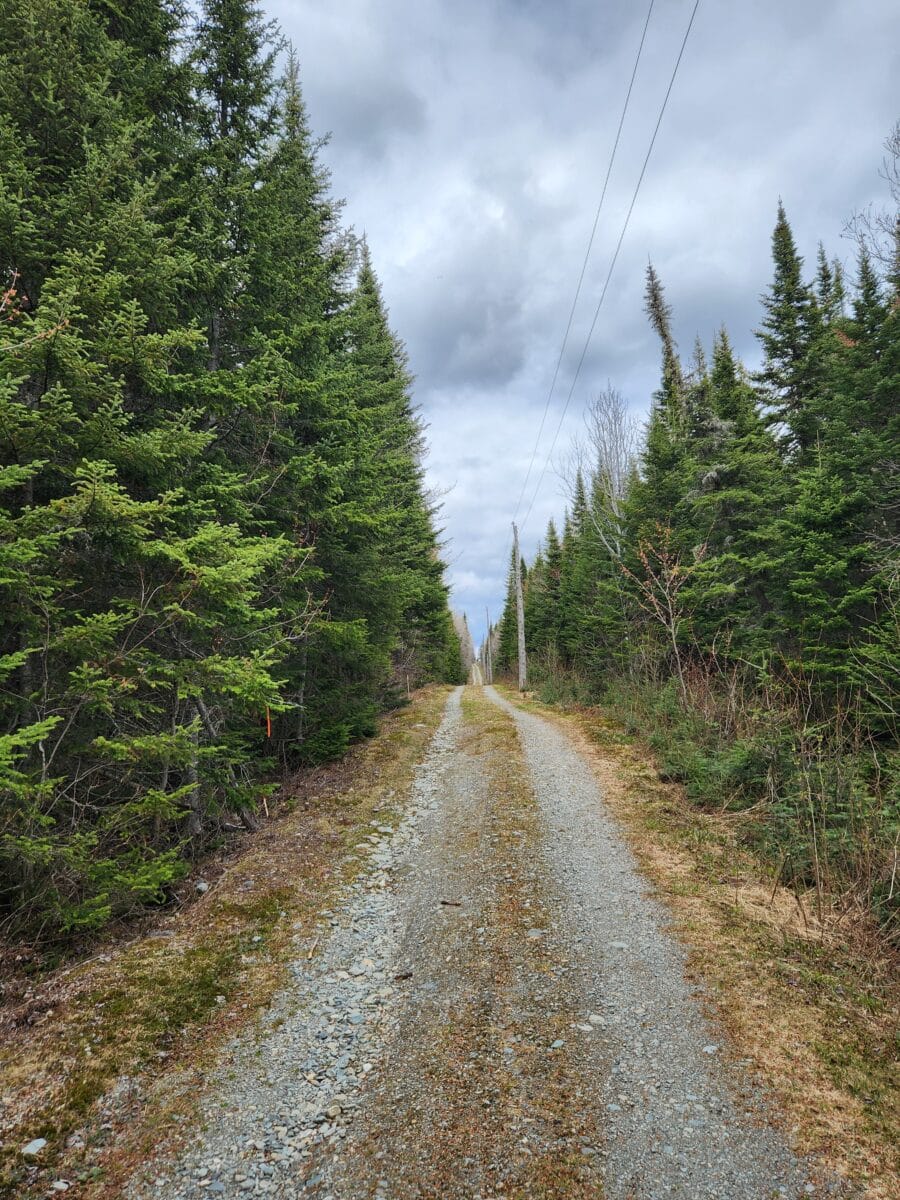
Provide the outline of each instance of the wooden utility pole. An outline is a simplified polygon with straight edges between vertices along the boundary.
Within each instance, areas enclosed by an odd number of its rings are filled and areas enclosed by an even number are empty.
[[[486,606],[486,627],[487,631],[486,636],[485,662],[486,676],[486,680],[489,685],[493,683],[493,672],[492,659],[491,636],[492,632],[488,608]]]
[[[518,685],[520,691],[525,691],[527,682],[527,668],[524,625],[524,608],[521,573],[521,559],[519,546],[517,525],[513,522],[514,554],[514,566],[516,597],[517,627],[518,657]]]

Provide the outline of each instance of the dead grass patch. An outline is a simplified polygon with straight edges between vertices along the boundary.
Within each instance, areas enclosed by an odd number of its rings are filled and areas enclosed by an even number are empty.
[[[486,923],[489,930],[494,983],[498,993],[494,1033],[496,1054],[503,1044],[503,1030],[527,1035],[520,1053],[524,1065],[515,1086],[507,1079],[497,1103],[497,1118],[502,1131],[519,1126],[531,1130],[532,1148],[528,1158],[506,1152],[506,1171],[493,1181],[494,1193],[514,1200],[546,1200],[564,1196],[574,1200],[601,1197],[600,1184],[578,1149],[579,1144],[597,1137],[597,1130],[588,1119],[581,1096],[573,1094],[573,1081],[578,1075],[571,1062],[572,1046],[550,1059],[545,1048],[556,1036],[570,1043],[569,1030],[574,1014],[566,1009],[566,984],[558,984],[557,1006],[541,1013],[539,1019],[522,1013],[520,1000],[513,997],[514,981],[522,975],[523,956],[530,970],[550,974],[553,963],[546,940],[523,941],[523,926],[549,928],[549,917],[541,892],[523,877],[522,869],[529,857],[539,855],[543,826],[515,721],[477,690],[467,689],[462,706],[471,730],[468,747],[483,757],[493,801],[490,831],[497,863],[498,886]]]
[[[580,1073],[571,1066],[571,1049],[550,1055],[547,1047],[555,1036],[568,1038],[567,983],[543,981],[541,994],[553,993],[552,1005],[523,992],[523,981],[554,959],[546,941],[524,938],[526,926],[549,924],[544,898],[528,867],[539,850],[543,828],[514,721],[473,688],[463,694],[463,724],[456,734],[462,753],[455,766],[469,780],[463,819],[454,819],[443,833],[440,856],[460,869],[462,893],[468,896],[467,913],[441,937],[429,938],[418,967],[432,980],[443,976],[443,1004],[406,1012],[387,1071],[391,1082],[370,1097],[365,1141],[355,1146],[348,1195],[370,1196],[375,1171],[384,1171],[393,1197],[439,1200],[465,1192],[489,1200],[599,1199],[600,1187],[579,1146],[596,1132],[573,1085]],[[507,1062],[503,1048],[515,1046],[515,1056]],[[449,804],[454,805],[455,789],[451,783]]]

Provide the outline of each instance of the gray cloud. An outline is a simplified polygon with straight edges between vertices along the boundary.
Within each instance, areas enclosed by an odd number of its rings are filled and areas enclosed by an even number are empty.
[[[339,80],[335,80],[335,94],[329,107],[332,114],[332,132],[335,140],[341,141],[346,149],[355,148],[361,158],[376,161],[383,159],[399,140],[422,134],[426,127],[426,105],[424,99],[400,81],[387,81],[376,74],[373,78],[355,78],[352,87],[341,89]]]
[[[352,0],[274,0],[268,7],[298,48],[313,130],[335,135],[322,154],[350,222],[368,236],[395,326],[408,348],[431,443],[429,478],[436,488],[451,487],[443,510],[455,603],[467,610],[477,640],[486,602],[496,615],[504,594],[509,524],[530,460],[646,10],[621,0],[598,6],[594,0]],[[770,278],[769,238],[779,197],[783,198],[802,253],[812,262],[818,239],[852,266],[852,246],[840,236],[847,216],[883,194],[878,176],[882,143],[897,115],[900,31],[894,0],[757,0],[752,4],[715,5],[703,2],[559,444],[577,433],[584,403],[610,379],[642,414],[658,378],[658,351],[643,314],[643,275],[651,257],[667,288],[681,350],[688,355],[697,333],[707,343],[722,323],[747,362],[755,362],[759,299]],[[539,473],[556,427],[693,0],[657,0],[608,196],[537,464]],[[524,546],[530,554],[550,515],[562,511],[559,482],[551,466],[525,529]]]

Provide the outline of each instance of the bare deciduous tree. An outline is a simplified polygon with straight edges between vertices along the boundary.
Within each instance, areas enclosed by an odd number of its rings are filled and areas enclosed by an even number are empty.
[[[884,143],[885,152],[880,173],[888,185],[893,204],[882,208],[872,204],[855,214],[845,227],[845,235],[854,240],[870,259],[884,270],[889,271],[895,265],[900,241],[900,150],[900,121],[898,121]]]
[[[461,658],[464,671],[468,674],[475,659],[474,645],[468,625],[466,614],[453,611],[452,615],[453,625],[459,641]]]
[[[586,438],[575,445],[563,474],[570,497],[574,495],[578,474],[588,481],[591,491],[587,515],[609,555],[616,563],[621,561],[623,551],[624,525],[623,506],[629,480],[635,468],[640,446],[640,425],[630,413],[622,394],[608,384],[605,389],[590,401],[585,416]]]
[[[637,601],[641,608],[664,629],[672,654],[682,700],[686,708],[689,700],[684,661],[679,638],[689,615],[682,593],[693,569],[706,555],[706,544],[694,549],[692,562],[687,564],[673,547],[673,534],[670,525],[657,523],[655,540],[643,539],[638,544],[638,556],[642,569],[639,575],[622,565],[622,573],[633,582],[637,591]]]

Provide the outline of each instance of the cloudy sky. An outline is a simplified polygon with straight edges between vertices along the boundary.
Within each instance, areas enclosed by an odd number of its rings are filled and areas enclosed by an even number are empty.
[[[298,50],[312,129],[332,137],[322,153],[349,224],[368,237],[395,328],[406,343],[430,440],[429,481],[445,493],[443,515],[454,606],[467,612],[477,642],[483,631],[486,604],[495,618],[502,607],[512,519],[534,447],[650,0],[275,0],[265,3]],[[550,516],[565,506],[556,465],[581,427],[581,414],[589,397],[611,381],[642,416],[656,381],[658,353],[642,309],[643,270],[651,258],[665,283],[683,352],[724,324],[747,362],[755,362],[758,298],[770,279],[769,239],[779,196],[784,202],[802,253],[812,262],[818,241],[850,264],[853,248],[840,234],[851,212],[886,198],[878,174],[884,140],[900,112],[900,18],[895,0],[701,0],[695,23],[559,443],[523,531],[523,549],[529,557]],[[656,0],[574,325],[519,522],[550,447],[691,12],[694,0]]]

